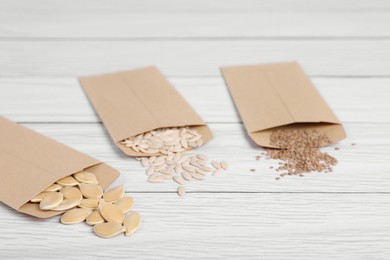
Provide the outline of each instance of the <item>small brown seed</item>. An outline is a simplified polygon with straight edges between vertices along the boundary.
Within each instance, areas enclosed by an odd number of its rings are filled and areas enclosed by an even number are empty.
[[[96,224],[94,227],[94,231],[97,236],[104,238],[110,238],[118,235],[124,232],[125,232],[126,229],[120,224],[112,222],[106,222],[108,223],[104,223]]]
[[[141,217],[139,213],[135,212],[134,212],[126,216],[126,217],[124,221],[125,233],[126,236],[131,236],[139,227],[141,223]]]

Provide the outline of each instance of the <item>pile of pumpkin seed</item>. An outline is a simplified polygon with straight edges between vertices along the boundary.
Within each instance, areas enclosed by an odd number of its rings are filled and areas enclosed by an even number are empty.
[[[66,211],[59,220],[64,224],[74,224],[86,221],[87,224],[94,226],[94,233],[100,237],[109,238],[123,233],[127,236],[131,236],[139,227],[141,220],[139,213],[131,211],[133,204],[133,199],[128,196],[124,197],[124,188],[122,185],[110,189],[104,192],[97,179],[93,173],[86,171],[82,171],[61,179],[47,188],[47,189],[30,200],[34,203],[39,203],[40,210]]]
[[[148,181],[154,183],[162,182],[166,180],[172,180],[180,185],[177,190],[179,196],[184,196],[185,192],[185,183],[192,180],[203,180],[209,172],[213,176],[217,176],[224,170],[228,170],[228,165],[226,161],[219,162],[215,161],[210,161],[204,154],[194,154],[192,150],[204,144],[203,143],[201,134],[197,131],[188,127],[174,127],[170,128],[163,128],[140,134],[125,140],[121,143],[137,152],[145,154],[144,157],[137,157],[143,167],[147,167],[146,173],[148,177]],[[157,153],[161,155],[152,155]]]

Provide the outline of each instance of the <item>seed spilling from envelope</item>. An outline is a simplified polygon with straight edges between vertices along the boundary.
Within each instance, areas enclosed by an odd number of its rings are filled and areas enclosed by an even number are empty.
[[[104,192],[95,175],[87,171],[82,171],[61,179],[30,200],[30,202],[39,203],[39,208],[42,210],[65,211],[60,219],[61,223],[69,225],[79,223],[85,221],[90,225],[94,226],[94,231],[96,235],[105,238],[109,238],[120,234],[126,232],[126,236],[135,232],[140,224],[140,215],[131,212],[133,205],[133,199],[125,195],[124,186],[118,186],[110,189]],[[126,214],[131,217],[126,221]]]
[[[163,128],[144,133],[124,140],[122,144],[138,152],[151,157],[141,157],[137,158],[143,167],[147,167],[146,173],[148,177],[148,182],[157,183],[167,180],[172,180],[180,185],[184,185],[185,181],[198,180],[203,180],[209,172],[215,177],[223,170],[228,170],[228,164],[224,161],[220,162],[214,161],[208,162],[208,157],[202,154],[193,154],[192,150],[202,145],[203,143],[201,134],[196,130],[185,127],[174,127],[172,128]],[[185,195],[185,187],[182,187],[178,193],[180,197]]]

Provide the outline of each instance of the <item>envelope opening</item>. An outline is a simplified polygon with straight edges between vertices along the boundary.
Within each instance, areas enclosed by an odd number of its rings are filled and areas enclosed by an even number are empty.
[[[195,124],[193,125],[186,125],[178,126],[180,125],[161,127],[157,128],[148,130],[144,132],[143,133],[163,128],[178,127],[188,127],[191,129],[198,131],[202,136],[203,144],[204,144],[211,140],[213,136],[211,131],[207,124]],[[126,154],[130,156],[136,157],[140,156],[156,156],[163,155],[160,153],[153,153],[147,154],[140,152],[135,151],[129,147],[127,147],[121,142],[125,140],[120,141],[115,144]]]
[[[292,130],[296,129],[301,130],[315,130],[322,134],[325,134],[329,139],[330,143],[334,143],[345,138],[346,136],[345,130],[341,124],[332,122],[298,122],[300,123],[295,123],[279,126],[258,131],[249,133],[250,136],[254,141],[257,144],[264,147],[275,148],[280,148],[270,144],[270,138],[273,131],[280,130]]]
[[[94,165],[93,165],[80,170],[81,171],[87,171],[93,173],[99,181],[99,185],[104,189],[106,189],[119,175],[118,171],[103,163],[99,163]],[[54,211],[50,210],[44,211],[39,209],[39,203],[33,203],[28,201],[20,207],[17,211],[40,218],[49,218],[63,213],[63,211]],[[33,196],[35,196],[44,191],[48,187],[56,182],[57,180],[54,181],[44,189],[40,191]],[[72,173],[66,176],[68,176],[80,171],[75,171],[77,172]]]

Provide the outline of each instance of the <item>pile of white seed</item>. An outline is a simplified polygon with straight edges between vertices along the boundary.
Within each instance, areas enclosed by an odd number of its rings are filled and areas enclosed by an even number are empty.
[[[193,150],[203,144],[202,137],[196,130],[185,127],[175,127],[171,128],[163,128],[144,133],[130,138],[121,143],[137,152],[145,153],[145,157],[137,157],[143,167],[147,167],[146,173],[148,177],[148,181],[154,183],[162,182],[166,180],[172,180],[180,185],[177,191],[180,196],[185,195],[185,189],[184,185],[188,181],[205,179],[207,174],[211,174],[215,176],[219,175],[222,171],[228,169],[228,164],[224,161],[220,162],[214,161],[210,161],[204,154],[194,154]],[[151,155],[158,153],[162,155]]]
[[[96,235],[105,238],[109,238],[123,233],[127,236],[132,235],[139,227],[141,220],[140,215],[136,212],[131,212],[133,205],[133,198],[124,196],[124,187],[121,185],[108,190],[104,192],[94,174],[87,171],[82,171],[61,179],[33,198],[30,201],[34,203],[39,203],[39,209],[44,210],[62,211],[66,212],[61,217],[61,223],[66,224],[75,224],[85,221],[90,225],[94,226],[94,231]]]

